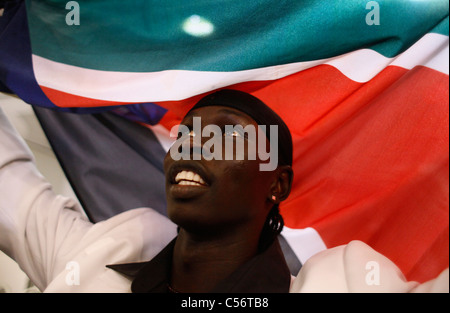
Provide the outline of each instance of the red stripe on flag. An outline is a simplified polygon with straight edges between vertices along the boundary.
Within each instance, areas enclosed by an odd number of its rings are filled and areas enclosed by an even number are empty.
[[[113,106],[130,104],[128,103],[113,101],[108,101],[89,98],[71,94],[43,86],[39,86],[47,97],[55,106],[63,108],[71,108],[98,107]]]

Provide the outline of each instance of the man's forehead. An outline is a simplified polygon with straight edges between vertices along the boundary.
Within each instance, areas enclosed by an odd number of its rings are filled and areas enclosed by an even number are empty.
[[[185,116],[183,120],[193,117],[224,117],[233,116],[239,118],[239,120],[244,120],[248,122],[257,123],[252,117],[245,113],[236,109],[220,106],[211,105],[213,106],[208,106],[195,109],[191,111]],[[211,111],[214,111],[214,116],[211,116]]]

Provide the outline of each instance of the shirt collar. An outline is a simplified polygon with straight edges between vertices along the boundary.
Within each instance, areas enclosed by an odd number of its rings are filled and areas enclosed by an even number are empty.
[[[267,249],[244,264],[240,267],[227,278],[218,284],[212,291],[216,293],[287,293],[289,290],[291,275],[277,239]],[[131,289],[133,293],[163,293],[168,292],[168,286],[172,262],[173,251],[176,239],[175,238],[156,256],[151,260],[147,262],[111,265],[107,265],[107,267],[133,278]]]

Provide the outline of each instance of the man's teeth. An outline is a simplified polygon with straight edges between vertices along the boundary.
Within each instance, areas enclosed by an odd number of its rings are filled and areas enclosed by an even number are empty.
[[[175,178],[175,182],[180,185],[195,185],[199,186],[202,185],[206,185],[205,181],[196,173],[191,171],[181,171],[181,172],[177,174]]]

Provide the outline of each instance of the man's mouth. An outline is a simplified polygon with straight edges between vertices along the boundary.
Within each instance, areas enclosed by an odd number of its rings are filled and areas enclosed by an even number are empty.
[[[210,182],[209,177],[205,174],[205,170],[200,166],[196,164],[186,164],[179,163],[171,169],[171,173],[169,177],[171,177],[167,191],[171,199],[185,200],[197,198],[206,192],[210,186]]]
[[[185,186],[207,186],[207,185],[203,178],[197,173],[193,171],[187,170],[181,170],[175,177],[175,184]]]

